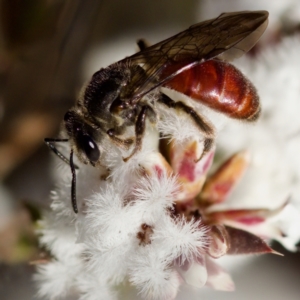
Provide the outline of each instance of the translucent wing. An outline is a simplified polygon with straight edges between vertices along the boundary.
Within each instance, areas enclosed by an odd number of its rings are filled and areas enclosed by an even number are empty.
[[[153,89],[169,80],[181,72],[196,65],[197,64],[209,59],[216,58],[223,60],[231,60],[239,57],[252,48],[266,29],[268,22],[268,12],[264,11],[257,11],[253,12],[243,11],[245,12],[223,13],[217,18],[198,23],[190,27],[186,30],[176,35],[143,50],[131,56],[126,58],[122,61],[130,66],[141,65],[145,71],[143,74],[138,74],[132,78],[129,89],[131,94],[126,96],[133,101],[137,101],[143,96]],[[163,69],[172,64],[178,65],[178,69],[171,74],[164,74]]]

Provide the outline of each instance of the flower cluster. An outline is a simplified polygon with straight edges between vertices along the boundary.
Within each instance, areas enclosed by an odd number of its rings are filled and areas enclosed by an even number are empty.
[[[103,167],[95,168],[78,164],[80,168],[77,174],[77,198],[79,209],[79,216],[74,216],[70,202],[70,172],[68,166],[62,165],[58,168],[61,174],[56,191],[53,195],[52,211],[42,221],[41,242],[51,253],[53,257],[52,261],[39,267],[39,273],[36,277],[40,284],[40,296],[54,298],[63,297],[70,293],[78,293],[81,299],[114,299],[113,287],[126,280],[137,287],[145,297],[157,299],[171,299],[175,297],[182,278],[180,271],[183,275],[193,262],[202,261],[209,243],[208,228],[198,219],[187,220],[184,215],[176,214],[174,204],[181,191],[180,185],[172,169],[158,149],[158,132],[148,124],[149,128],[146,133],[143,143],[143,149],[126,162],[121,159],[129,153],[112,146],[104,155],[102,161]],[[202,286],[206,280],[202,279]]]
[[[70,167],[57,161],[55,170],[56,188],[52,196],[51,211],[46,214],[41,222],[40,242],[53,256],[47,263],[39,265],[35,278],[39,285],[39,295],[45,299],[62,299],[67,296],[73,296],[81,300],[117,299],[124,284],[135,287],[142,297],[148,299],[175,299],[180,285],[184,284],[199,288],[206,286],[219,290],[230,291],[234,289],[234,284],[229,274],[216,263],[216,259],[227,254],[247,254],[278,253],[268,246],[267,241],[276,240],[292,251],[296,250],[296,244],[300,238],[299,213],[292,205],[299,196],[299,166],[296,153],[299,147],[296,137],[300,127],[296,106],[299,82],[286,77],[297,64],[289,62],[293,56],[298,60],[298,50],[288,57],[281,55],[281,48],[277,51],[266,52],[257,57],[256,63],[249,59],[241,62],[242,67],[259,89],[263,108],[262,117],[256,127],[230,122],[226,117],[207,108],[176,92],[163,88],[163,92],[176,101],[183,101],[208,119],[219,133],[217,147],[200,159],[205,140],[191,119],[181,113],[157,105],[158,120],[156,124],[147,123],[142,149],[126,162],[122,159],[130,154],[130,150],[121,149],[105,139],[102,145],[101,167],[86,166],[77,161],[77,198],[79,213],[75,216],[70,201],[71,176]],[[287,39],[282,46],[300,50],[298,39]],[[286,115],[292,116],[299,123],[292,122],[286,126]],[[278,83],[285,81],[288,93]],[[127,136],[133,135],[132,128],[128,128]]]
[[[145,299],[175,299],[180,284],[187,284],[199,288],[205,285],[220,290],[234,290],[234,285],[230,276],[213,260],[226,254],[251,253],[276,253],[261,238],[249,232],[254,224],[265,225],[269,217],[275,215],[277,211],[244,208],[237,210],[226,208],[226,201],[230,192],[242,176],[249,162],[248,152],[240,152],[228,160],[214,173],[207,178],[207,174],[212,163],[215,150],[211,151],[198,162],[203,146],[203,137],[197,131],[192,121],[184,115],[169,112],[158,106],[160,118],[156,126],[149,123],[143,141],[143,148],[125,163],[123,157],[129,156],[127,151],[106,142],[101,160],[102,167],[96,168],[75,162],[79,167],[77,174],[77,198],[79,213],[75,215],[71,206],[70,196],[71,174],[68,166],[58,162],[56,175],[57,181],[56,191],[52,195],[52,211],[45,215],[41,225],[41,245],[50,251],[52,258],[48,263],[39,265],[36,279],[39,283],[39,296],[51,299],[63,298],[68,295],[75,295],[79,300],[106,299],[117,299],[117,290],[121,283],[128,282],[138,290]],[[212,123],[220,127],[224,119],[211,112]],[[198,105],[197,110],[208,115],[207,109]],[[215,209],[221,203],[225,204],[225,210]],[[159,140],[159,133],[167,137]]]

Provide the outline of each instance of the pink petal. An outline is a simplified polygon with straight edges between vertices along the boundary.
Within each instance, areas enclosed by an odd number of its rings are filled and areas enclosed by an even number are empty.
[[[250,158],[248,151],[241,151],[231,157],[221,165],[215,173],[207,179],[207,180],[199,197],[199,201],[202,203],[207,203],[211,204],[224,202],[226,198],[242,177],[249,164]]]
[[[231,224],[232,222],[236,223],[240,223],[246,226],[256,225],[265,221],[269,211],[264,209],[250,210],[246,210],[241,209],[243,210],[230,210],[213,212],[206,215],[206,218],[210,221],[208,222],[216,223],[220,223],[222,224],[227,223]]]
[[[225,291],[233,291],[235,290],[235,286],[233,281],[231,277],[228,273],[212,260],[208,258],[207,257],[206,263],[208,275],[206,286],[210,287],[216,290]]]
[[[161,175],[166,173],[169,175],[173,174],[173,171],[171,167],[162,154],[158,152],[153,152],[147,157],[147,161],[140,164],[142,168],[143,172],[141,172],[141,176],[145,176],[145,175],[150,176],[157,175],[155,176],[161,177]]]
[[[213,225],[215,226],[211,226],[211,229],[209,233],[210,241],[209,248],[208,246],[207,253],[208,255],[214,258],[218,258],[226,254],[228,250],[229,246],[228,235],[227,231],[225,227],[221,225]]]
[[[270,247],[259,237],[249,232],[235,228],[227,226],[226,225],[227,234],[228,232],[230,246],[227,253],[230,254],[262,254],[267,253],[280,254],[274,250]]]
[[[260,224],[264,222],[269,218],[274,216],[280,213],[286,206],[288,202],[286,202],[278,208],[272,210],[266,209],[242,209],[232,210],[218,211],[206,214],[206,219],[211,223],[227,224],[228,226],[234,225],[234,227],[241,227],[239,226],[247,227],[254,226]],[[210,207],[210,211],[211,209],[213,207]]]
[[[190,285],[191,286],[199,288],[203,287],[206,283],[207,279],[207,272],[206,268],[205,259],[203,258],[197,258],[197,260],[193,262],[189,262],[187,261],[182,265],[177,267],[177,270],[180,275],[186,284]]]
[[[177,200],[182,201],[190,200],[199,194],[206,179],[206,175],[211,165],[214,155],[214,151],[210,152],[206,155],[199,161],[198,160],[201,155],[203,146],[202,143],[195,141],[190,141],[183,145],[177,145],[174,141],[170,148],[170,157],[171,165],[175,174],[178,176],[178,180],[182,185],[182,191],[179,196]]]

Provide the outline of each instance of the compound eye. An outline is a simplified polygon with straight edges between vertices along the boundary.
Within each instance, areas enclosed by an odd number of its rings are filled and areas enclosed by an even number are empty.
[[[89,160],[94,163],[97,162],[100,156],[100,151],[97,145],[90,136],[86,135],[82,135],[80,139],[80,143],[84,152]]]
[[[70,122],[70,121],[73,117],[73,116],[72,112],[68,111],[69,112],[65,113],[64,117],[64,121],[66,122]]]

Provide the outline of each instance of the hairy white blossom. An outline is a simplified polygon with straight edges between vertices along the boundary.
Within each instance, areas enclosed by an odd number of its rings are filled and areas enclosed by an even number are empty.
[[[57,190],[52,196],[52,212],[47,214],[41,224],[41,243],[54,255],[54,260],[39,268],[35,279],[39,282],[39,295],[51,299],[62,298],[67,294],[74,293],[79,295],[79,299],[89,300],[98,299],[116,299],[115,286],[129,279],[144,297],[151,299],[172,299],[176,296],[181,279],[177,269],[185,260],[192,264],[197,257],[202,256],[207,246],[207,228],[199,221],[190,221],[173,216],[173,206],[180,187],[175,176],[167,173],[163,166],[165,162],[155,148],[157,137],[155,142],[148,142],[141,151],[126,163],[121,159],[126,153],[114,148],[105,156],[104,162],[109,163],[109,173],[105,174],[105,168],[98,169],[81,165],[78,161],[77,180],[77,197],[79,212],[76,217],[72,212],[70,197],[70,175],[64,180],[57,180]],[[67,170],[63,168],[62,175]]]
[[[80,276],[76,279],[77,286],[80,291],[80,295],[78,299],[79,300],[116,300],[118,299],[116,291],[115,291],[108,285],[104,282],[100,280],[96,277],[85,273]]]
[[[169,262],[164,260],[164,256],[161,256],[158,250],[155,246],[150,245],[150,246],[144,249],[140,249],[141,253],[136,259],[132,260],[130,267],[130,272],[129,274],[130,282],[137,286],[141,293],[144,298],[153,299],[174,299],[177,293],[180,281],[178,273],[169,265]]]
[[[208,241],[206,237],[207,230],[206,229],[201,222],[196,222],[192,221],[188,222],[183,218],[174,220],[168,219],[164,220],[170,224],[163,224],[163,226],[159,226],[154,232],[153,237],[153,244],[160,243],[162,248],[167,252],[169,252],[169,259],[173,260],[177,259],[177,263],[179,266],[183,264],[187,261],[192,263],[195,257],[196,256],[202,256],[207,245]]]
[[[64,299],[67,295],[72,294],[72,289],[76,290],[77,288],[76,279],[82,270],[82,267],[80,263],[80,260],[75,258],[70,256],[61,260],[55,260],[50,263],[38,267],[38,274],[35,275],[35,279],[39,284],[38,296],[44,299],[46,298],[51,300],[58,299]]]
[[[243,179],[225,204],[217,205],[214,209],[219,210],[225,207],[238,208],[242,207],[276,209],[289,199],[297,205],[289,205],[291,214],[290,218],[285,215],[285,227],[298,228],[298,218],[291,215],[299,216],[300,190],[300,162],[299,157],[300,145],[299,134],[300,130],[299,105],[299,96],[300,84],[298,77],[300,60],[299,56],[300,46],[300,36],[287,37],[278,45],[266,49],[254,60],[250,58],[245,58],[239,62],[239,66],[247,75],[256,86],[260,95],[262,107],[262,115],[255,126],[248,126],[234,122],[228,123],[219,136],[217,148],[221,153],[233,153],[241,149],[247,148],[251,155],[251,163]],[[272,223],[275,228],[264,235],[265,228],[259,227],[258,231],[253,226],[253,232],[261,232],[264,236],[278,240],[290,250],[297,250],[295,245],[300,239],[300,231],[295,229],[287,238],[280,237],[287,230],[279,229],[271,219],[267,228]]]

